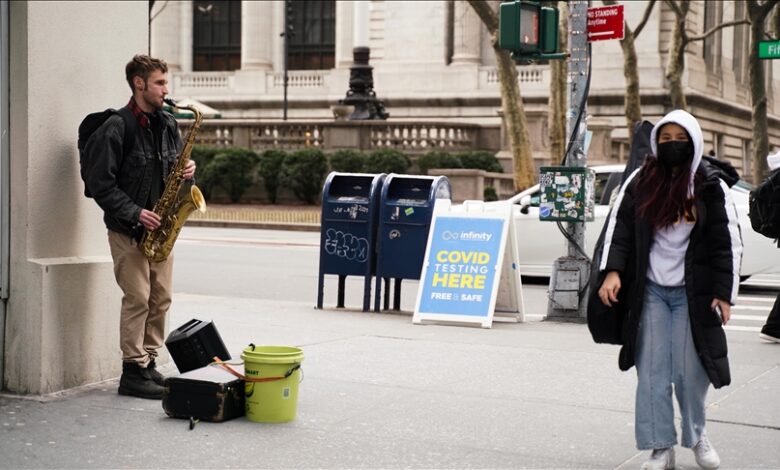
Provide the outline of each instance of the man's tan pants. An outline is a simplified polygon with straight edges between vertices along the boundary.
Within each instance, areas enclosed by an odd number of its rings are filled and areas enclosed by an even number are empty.
[[[157,350],[163,345],[164,339],[165,318],[172,301],[172,284],[173,254],[167,260],[159,263],[150,262],[144,255],[136,242],[126,235],[109,230],[108,239],[113,260],[116,280],[123,293],[120,322],[120,344],[123,362],[134,362],[146,367],[157,355]]]

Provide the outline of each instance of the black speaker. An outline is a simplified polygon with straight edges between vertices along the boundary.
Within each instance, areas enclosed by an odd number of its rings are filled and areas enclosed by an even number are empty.
[[[206,366],[212,362],[215,356],[224,361],[230,360],[231,358],[213,322],[209,322],[193,319],[171,332],[165,342],[167,348],[180,373],[186,372]]]

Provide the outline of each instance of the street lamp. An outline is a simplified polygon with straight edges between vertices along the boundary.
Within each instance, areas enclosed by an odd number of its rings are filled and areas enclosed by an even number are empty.
[[[368,45],[368,26],[369,22],[368,13],[369,2],[362,0],[353,2],[355,8],[354,19],[354,35],[353,64],[350,68],[349,88],[344,99],[340,100],[340,104],[354,106],[354,110],[348,118],[350,120],[384,120],[389,117],[389,113],[385,111],[384,105],[376,96],[373,86],[373,77],[372,73],[373,67],[369,66],[370,49]]]

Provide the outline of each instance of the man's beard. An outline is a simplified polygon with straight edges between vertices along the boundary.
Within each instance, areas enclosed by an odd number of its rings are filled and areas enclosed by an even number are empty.
[[[162,100],[161,98],[159,103],[158,103],[152,100],[152,98],[148,97],[146,93],[148,89],[149,88],[145,85],[142,95],[142,99],[146,102],[145,103],[156,110],[162,109]]]

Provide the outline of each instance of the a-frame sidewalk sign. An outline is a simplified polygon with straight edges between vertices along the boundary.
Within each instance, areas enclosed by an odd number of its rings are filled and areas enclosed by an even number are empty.
[[[494,317],[517,322],[523,321],[523,307],[522,290],[517,253],[517,239],[512,218],[513,205],[501,202],[485,203],[481,201],[467,201],[455,207],[449,200],[438,199],[435,204],[413,319],[413,323],[440,322],[476,325],[486,328],[491,328]]]

